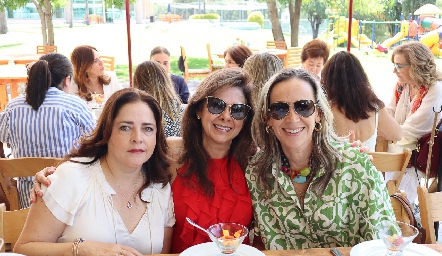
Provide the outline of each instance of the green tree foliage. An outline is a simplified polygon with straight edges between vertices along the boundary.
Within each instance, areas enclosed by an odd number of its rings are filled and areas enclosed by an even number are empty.
[[[261,28],[264,26],[264,17],[261,11],[254,11],[249,14],[247,21],[250,22],[256,22],[260,24]]]
[[[15,10],[26,5],[28,2],[28,0],[0,0],[0,11],[4,11],[7,7],[10,10]]]
[[[408,14],[412,14],[420,7],[426,4],[436,4],[436,0],[404,0],[406,1],[402,1],[402,13],[404,13],[405,17],[408,17]]]

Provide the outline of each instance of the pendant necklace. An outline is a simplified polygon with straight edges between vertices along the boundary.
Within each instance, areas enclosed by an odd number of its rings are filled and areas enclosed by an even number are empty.
[[[290,165],[288,160],[286,156],[282,152],[281,157],[281,170],[289,176],[292,181],[296,183],[303,184],[307,181],[307,177],[310,175],[312,166],[312,158],[310,155],[309,162],[309,166],[301,168],[300,170],[290,169]]]
[[[130,209],[134,206],[133,205],[131,202],[131,197],[132,199],[133,197],[133,201],[135,204],[136,197],[135,190],[136,192],[137,185],[141,177],[141,172],[138,178],[134,183],[134,187],[132,193],[132,197],[129,195],[129,199],[126,194],[120,185],[115,179],[111,170],[108,164],[107,158],[105,157],[106,164],[111,174],[113,180],[116,184],[126,200],[128,200],[126,206],[129,210]]]

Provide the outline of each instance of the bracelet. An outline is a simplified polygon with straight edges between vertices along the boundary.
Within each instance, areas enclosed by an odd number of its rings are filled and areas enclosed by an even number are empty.
[[[75,239],[74,243],[73,241],[72,254],[74,256],[78,256],[79,246],[82,242],[83,242],[85,241],[81,238],[77,238],[79,239]]]

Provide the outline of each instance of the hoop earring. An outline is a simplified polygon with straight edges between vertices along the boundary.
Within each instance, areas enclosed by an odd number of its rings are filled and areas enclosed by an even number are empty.
[[[321,122],[316,122],[315,125],[314,129],[317,133],[318,132],[322,129],[322,125]]]
[[[268,126],[268,124],[265,128],[266,132],[269,134],[273,133],[273,131],[272,126]]]

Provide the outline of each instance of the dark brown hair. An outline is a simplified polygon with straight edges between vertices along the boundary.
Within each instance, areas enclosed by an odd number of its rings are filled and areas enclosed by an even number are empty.
[[[73,70],[72,65],[67,57],[59,53],[50,53],[40,57],[39,61],[33,63],[29,71],[26,92],[26,101],[34,110],[38,110],[43,103],[46,96],[46,93],[50,87],[54,87],[63,90],[63,85],[62,83],[65,78],[69,76],[72,78]]]
[[[114,121],[120,111],[125,105],[138,102],[142,102],[149,106],[153,113],[155,118],[157,128],[156,135],[156,145],[153,153],[149,160],[143,164],[142,169],[146,181],[137,193],[139,193],[152,183],[162,183],[164,187],[170,180],[171,176],[167,169],[170,166],[167,154],[167,146],[162,121],[162,111],[158,102],[151,96],[147,93],[133,88],[125,88],[114,93],[106,102],[102,113],[95,128],[89,137],[81,137],[79,149],[75,149],[65,157],[69,159],[76,157],[89,157],[94,158],[89,162],[77,162],[85,165],[94,163],[102,157],[106,155],[108,151],[108,142],[111,136]]]
[[[302,62],[304,62],[309,58],[323,58],[325,64],[327,60],[328,60],[330,52],[329,48],[327,44],[327,43],[320,39],[317,39],[317,38],[310,41],[304,45],[301,54],[301,58]]]
[[[228,53],[232,59],[242,68],[246,59],[252,55],[253,54],[249,48],[243,45],[237,45],[239,46],[234,46],[227,49],[224,53],[224,58]]]
[[[358,58],[351,53],[345,51],[341,51],[333,55],[323,68],[321,75],[321,82],[328,98],[332,106],[337,106],[340,112],[344,113],[346,118],[358,123],[361,119],[367,119],[370,117],[369,112],[373,112],[378,110],[384,108],[384,104],[376,95],[373,91],[367,76]]]
[[[206,195],[212,197],[214,193],[214,187],[207,174],[208,161],[210,157],[203,145],[203,141],[202,137],[203,131],[201,120],[197,119],[197,112],[205,106],[206,97],[212,95],[217,91],[226,88],[237,88],[241,89],[248,104],[252,106],[251,88],[248,84],[245,72],[239,68],[228,68],[212,73],[199,85],[196,91],[190,99],[184,113],[182,125],[182,131],[184,146],[184,152],[180,160],[181,163],[188,163],[188,166],[182,177],[190,181],[185,183],[191,187],[196,185],[202,189]],[[239,134],[233,140],[230,147],[229,157],[234,157],[244,171],[248,163],[249,158],[256,152],[256,147],[252,140],[251,131],[251,124],[253,117],[253,111],[249,111],[248,117],[244,120],[244,125]],[[191,184],[191,176],[196,175],[198,184]]]
[[[77,46],[73,51],[71,55],[71,61],[74,67],[74,80],[78,87],[78,95],[82,98],[86,99],[88,101],[92,101],[92,97],[87,87],[90,79],[86,71],[94,64],[94,50],[97,51],[97,49],[91,46],[87,45],[83,45],[81,46]],[[108,85],[112,79],[106,74],[98,78],[100,83],[104,85]]]

